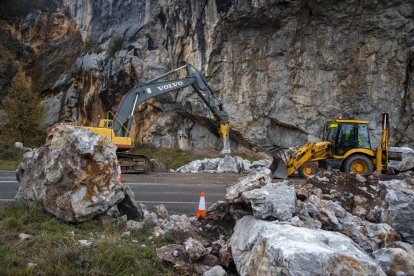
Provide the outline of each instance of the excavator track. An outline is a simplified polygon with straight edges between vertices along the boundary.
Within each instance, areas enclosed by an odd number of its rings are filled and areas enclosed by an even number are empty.
[[[152,164],[150,159],[144,155],[140,155],[121,152],[117,152],[117,157],[119,162],[121,166],[122,173],[125,174],[146,174],[150,172],[152,168]]]

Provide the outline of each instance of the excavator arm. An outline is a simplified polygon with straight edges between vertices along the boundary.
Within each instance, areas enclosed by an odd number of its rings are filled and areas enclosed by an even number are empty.
[[[214,95],[211,88],[208,85],[205,79],[200,72],[191,65],[188,64],[166,73],[160,76],[135,87],[128,92],[123,98],[120,103],[116,115],[117,120],[114,120],[114,124],[113,128],[116,136],[125,137],[127,136],[132,126],[132,123],[136,106],[148,99],[185,88],[185,87],[192,86],[194,90],[211,111],[213,115],[220,125],[219,130],[220,136],[222,137],[223,145],[222,153],[225,154],[230,153],[229,136],[229,118],[227,113],[223,108],[222,104]],[[185,78],[163,81],[160,80],[178,72],[186,68],[187,74]]]

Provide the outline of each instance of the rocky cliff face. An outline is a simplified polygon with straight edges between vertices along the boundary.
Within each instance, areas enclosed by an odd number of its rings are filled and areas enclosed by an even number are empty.
[[[324,1],[197,0],[117,1],[65,0],[52,10],[29,15],[18,23],[8,24],[12,36],[34,51],[35,58],[28,68],[38,65],[33,72],[41,91],[49,96],[44,105],[48,111],[47,124],[60,120],[76,120],[84,124],[96,125],[99,117],[105,117],[107,111],[115,110],[123,94],[135,85],[188,62],[203,71],[210,85],[230,115],[233,143],[251,146],[273,144],[284,146],[299,145],[318,138],[326,120],[342,116],[369,120],[373,135],[373,145],[377,147],[380,130],[380,113],[385,110],[392,112],[392,144],[414,146],[414,80],[412,74],[414,67],[414,3],[408,0]],[[160,146],[187,148],[204,148],[218,145],[220,140],[203,125],[203,118],[211,116],[205,106],[189,88],[144,103],[137,109],[134,131],[138,142],[150,142]],[[58,40],[63,49],[52,43],[36,51],[36,46],[41,39],[25,40],[23,33],[28,32],[21,26],[29,26],[29,34],[46,33],[51,37],[51,30],[60,30]],[[44,29],[29,23],[43,18],[49,16]],[[58,64],[49,64],[51,59]]]

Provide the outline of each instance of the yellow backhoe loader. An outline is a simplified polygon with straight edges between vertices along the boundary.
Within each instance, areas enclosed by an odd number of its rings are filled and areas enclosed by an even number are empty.
[[[383,173],[388,171],[388,146],[389,124],[389,113],[382,113],[382,125],[381,146],[374,150],[372,149],[371,144],[368,126],[368,121],[339,119],[330,121],[325,125],[322,142],[314,143],[309,143],[299,148],[288,157],[284,157],[284,151],[280,148],[276,148],[272,150],[273,156],[273,161],[270,167],[274,178],[281,178],[285,179],[297,171],[303,176],[308,177],[329,166],[339,169],[343,171],[358,174],[367,175],[371,174],[374,170]]]
[[[130,131],[132,126],[133,119],[136,106],[148,99],[171,92],[179,90],[186,87],[191,86],[196,94],[197,94],[210,110],[217,123],[217,131],[220,135],[223,143],[222,154],[226,154],[230,153],[229,133],[229,118],[227,112],[223,109],[223,105],[215,96],[201,73],[189,63],[185,65],[170,71],[146,82],[135,87],[125,94],[118,107],[116,114],[110,112],[107,119],[101,119],[98,127],[90,127],[80,126],[86,128],[93,132],[109,137],[117,146],[117,154],[118,160],[124,173],[147,173],[151,167],[150,159],[143,155],[129,153],[128,150],[132,149],[134,145],[134,141]],[[186,70],[186,77],[177,79],[160,81],[160,80],[169,76],[180,72],[182,70]],[[48,140],[53,137],[53,126],[48,133]]]

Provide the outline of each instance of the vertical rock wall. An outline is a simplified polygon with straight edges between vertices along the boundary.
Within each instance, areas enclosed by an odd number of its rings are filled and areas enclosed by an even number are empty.
[[[373,135],[373,147],[378,146],[380,130],[380,113],[385,110],[391,111],[392,127],[391,144],[414,146],[413,58],[414,46],[414,3],[408,0],[318,1],[197,0],[119,1],[64,0],[62,8],[68,11],[84,43],[88,45],[65,72],[59,72],[42,87],[58,96],[48,101],[61,101],[59,120],[70,120],[75,117],[83,124],[96,125],[99,117],[105,117],[107,111],[115,111],[122,95],[135,85],[188,62],[204,72],[210,85],[230,115],[233,138],[243,145],[257,145],[276,144],[282,146],[293,146],[316,140],[320,135],[324,121],[340,116],[369,120]],[[149,142],[167,147],[196,148],[219,146],[219,140],[206,126],[204,118],[212,116],[202,102],[188,89],[145,102],[137,109],[134,131],[138,142]],[[116,40],[121,38],[121,46],[114,47]]]

